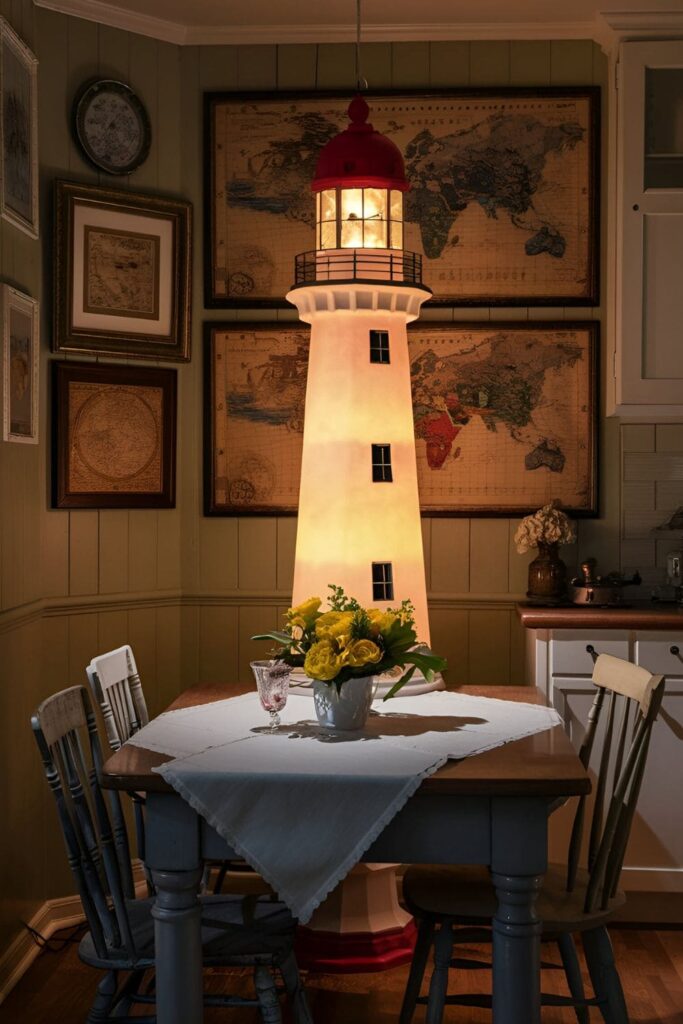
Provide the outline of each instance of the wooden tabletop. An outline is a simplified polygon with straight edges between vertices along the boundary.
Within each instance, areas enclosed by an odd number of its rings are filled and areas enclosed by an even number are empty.
[[[557,607],[545,607],[522,603],[517,604],[517,614],[523,626],[532,629],[588,629],[658,630],[683,631],[683,606],[653,602],[634,602],[624,607],[617,606],[604,608],[578,605],[572,605]]]
[[[568,796],[590,792],[590,781],[563,729],[558,727],[506,744],[493,750],[457,761],[450,761],[422,783],[420,792],[484,795]],[[152,769],[173,758],[132,745],[125,745],[105,762],[101,781],[105,787],[130,791],[169,792],[172,788]],[[246,686],[199,685],[186,690],[170,705],[169,710],[204,704],[234,696],[249,690]],[[543,693],[530,687],[486,686],[467,686],[451,691],[531,703],[546,703]]]

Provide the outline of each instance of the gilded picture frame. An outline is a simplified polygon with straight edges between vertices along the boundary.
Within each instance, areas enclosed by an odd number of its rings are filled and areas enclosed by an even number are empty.
[[[598,384],[598,322],[491,321],[458,323],[429,321],[411,325],[408,333],[421,513],[431,517],[522,516],[557,498],[565,510],[577,516],[597,516]],[[293,322],[265,323],[205,323],[204,411],[204,511],[207,516],[296,515],[298,501],[309,339],[308,327]]]
[[[39,173],[38,150],[38,61],[36,57],[5,19],[0,17],[0,216],[33,239],[39,238]]]
[[[373,92],[369,98],[371,123],[395,142],[403,154],[410,188],[405,195],[405,249],[423,256],[423,282],[434,291],[430,306],[591,306],[599,302],[599,87],[504,88]],[[337,92],[205,93],[205,305],[210,308],[287,307],[285,296],[293,281],[295,255],[314,249],[314,201],[310,189],[319,153],[328,140],[347,125],[348,94]]]
[[[39,438],[39,301],[4,283],[1,288],[2,322],[3,410],[3,440],[17,443],[38,444]]]
[[[56,269],[53,350],[57,352],[82,352],[170,361],[189,361],[191,354],[191,260],[192,210],[190,202],[147,194],[60,181],[55,184],[55,249]]]
[[[174,508],[175,504],[177,370],[168,368],[95,364],[56,360],[52,365],[52,508]]]

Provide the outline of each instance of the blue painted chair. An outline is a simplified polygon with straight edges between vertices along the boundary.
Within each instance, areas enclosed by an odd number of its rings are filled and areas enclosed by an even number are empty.
[[[586,869],[579,868],[588,806],[585,795],[578,799],[566,865],[550,864],[535,908],[543,927],[543,940],[557,943],[570,995],[541,995],[543,1005],[573,1006],[579,1024],[589,1024],[589,1006],[597,1006],[606,1024],[628,1024],[628,1013],[606,925],[626,899],[618,884],[646,762],[652,727],[659,711],[664,693],[664,678],[610,655],[594,656],[593,681],[597,687],[578,757],[588,770],[599,726],[602,738],[589,831]],[[495,911],[495,896],[487,870],[480,867],[410,867],[404,878],[403,893],[407,906],[419,922],[418,938],[400,1015],[400,1024],[411,1024],[417,1003],[427,1004],[426,1024],[441,1024],[445,1004],[491,1007],[490,994],[447,995],[449,967],[492,968],[490,963],[452,958],[456,943],[490,943],[490,921]],[[573,934],[580,933],[595,997],[586,999]],[[427,998],[419,996],[430,948],[434,947],[434,965]]]
[[[89,929],[78,950],[82,961],[105,972],[87,1019],[88,1024],[134,1023],[146,1018],[128,1016],[135,1003],[154,1003],[149,984],[144,987],[145,973],[155,968],[152,899],[135,899],[128,838],[118,792],[101,790],[97,779],[102,765],[101,748],[92,706],[85,688],[77,685],[54,695],[41,704],[30,720],[46,776],[56,804],[70,866],[75,879]],[[273,972],[281,974],[296,1024],[312,1024],[292,947],[295,922],[285,905],[267,897],[201,896],[204,966],[254,967],[256,998],[248,999],[227,995],[204,996],[207,1005],[231,1006],[258,1005],[264,1024],[280,1024],[282,1016]]]

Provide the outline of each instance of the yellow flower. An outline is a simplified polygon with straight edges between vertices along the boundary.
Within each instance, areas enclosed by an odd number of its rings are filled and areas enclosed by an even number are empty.
[[[359,668],[369,664],[374,664],[381,660],[382,653],[378,645],[372,641],[367,639],[360,639],[350,644],[345,653],[347,662],[352,667]]]
[[[353,619],[353,612],[328,611],[320,616],[316,622],[316,634],[319,639],[337,639],[341,641],[342,637],[347,637],[350,632]]]
[[[372,634],[376,636],[379,634],[386,636],[390,631],[397,618],[396,615],[390,612],[383,612],[378,609],[373,608],[368,610],[368,615],[370,619]]]
[[[312,626],[318,616],[318,611],[322,602],[320,598],[316,597],[311,597],[297,606],[287,609],[286,617],[289,622],[298,625],[302,625],[302,628],[308,628]]]
[[[341,669],[342,665],[341,659],[335,650],[333,643],[329,640],[322,640],[313,644],[306,655],[304,662],[304,671],[308,677],[322,681],[329,681],[335,678]]]

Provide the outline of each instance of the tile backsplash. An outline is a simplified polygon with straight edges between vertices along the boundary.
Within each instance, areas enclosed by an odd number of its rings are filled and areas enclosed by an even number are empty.
[[[667,555],[670,551],[683,548],[683,531],[662,531],[657,529],[668,521],[677,508],[683,506],[683,423],[660,424],[622,424],[621,429],[621,449],[622,473],[620,532],[621,570],[629,574],[638,568],[643,579],[639,597],[648,598],[653,590],[660,598],[672,598],[672,593],[667,585],[666,566]]]

